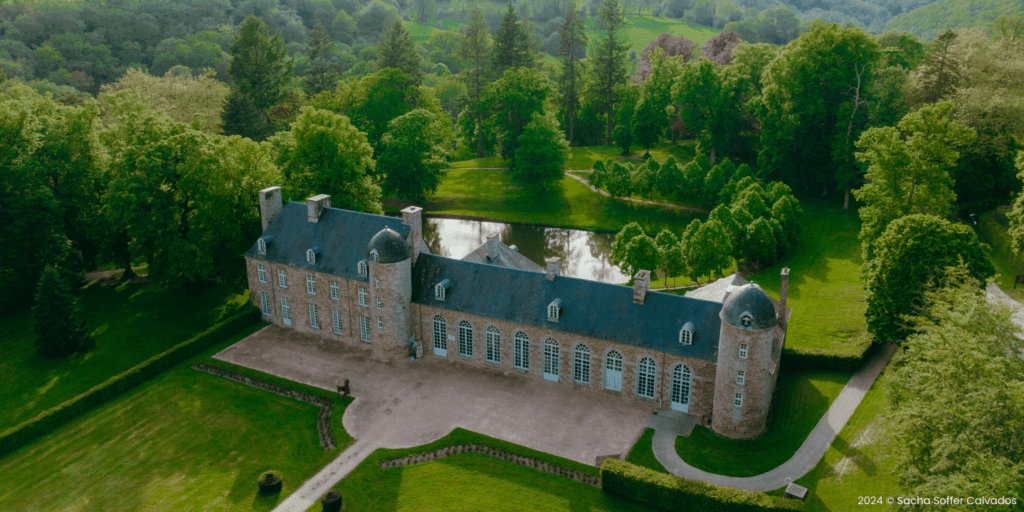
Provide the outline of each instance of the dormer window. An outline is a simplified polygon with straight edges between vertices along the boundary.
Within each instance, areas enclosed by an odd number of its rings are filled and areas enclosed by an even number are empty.
[[[362,260],[358,262],[358,274],[361,276],[367,276],[368,274],[368,266],[366,260]]]
[[[560,316],[561,308],[561,299],[555,299],[547,308],[548,311],[547,316],[548,321],[558,321]]]
[[[692,345],[693,339],[694,326],[692,322],[686,322],[682,328],[679,333],[679,343],[682,345]]]
[[[369,256],[371,260],[375,262],[379,262],[379,255],[375,248],[374,249],[370,251]]]
[[[447,289],[451,286],[450,280],[444,279],[435,286],[435,300],[446,300]]]
[[[258,251],[261,255],[266,253],[266,242],[263,238],[259,238],[257,242],[258,247]]]
[[[740,317],[740,322],[743,327],[750,327],[753,319],[752,315],[748,312],[744,312]]]
[[[314,247],[307,250],[306,253],[306,262],[309,264],[315,264],[317,259],[317,255],[319,254],[320,250]]]

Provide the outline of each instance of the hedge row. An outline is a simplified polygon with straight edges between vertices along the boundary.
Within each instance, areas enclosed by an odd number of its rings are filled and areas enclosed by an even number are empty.
[[[784,348],[781,364],[785,371],[812,370],[828,370],[850,372],[855,372],[861,365],[870,352],[872,345],[868,343],[859,354],[841,354],[821,349]]]
[[[34,418],[26,421],[0,434],[0,456],[16,449],[122,394],[126,391],[152,378],[164,370],[193,356],[224,339],[228,335],[236,333],[260,320],[261,314],[257,308],[253,307],[211,327],[198,335],[171,348],[109,379],[86,392],[41,413]]]
[[[686,510],[697,510],[705,512],[719,512],[792,511],[801,510],[803,501],[774,497],[763,493],[747,491],[679,478],[614,459],[606,459],[601,467],[601,479],[604,492],[648,505],[669,510],[679,510],[683,503]]]

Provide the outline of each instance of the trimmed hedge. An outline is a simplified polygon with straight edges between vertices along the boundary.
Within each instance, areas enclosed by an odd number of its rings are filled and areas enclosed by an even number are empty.
[[[272,494],[279,493],[283,486],[283,476],[279,471],[271,470],[263,473],[258,477],[257,482],[259,488],[259,492],[263,494]]]
[[[343,504],[342,493],[334,488],[323,495],[321,499],[322,509],[323,512],[340,512]]]
[[[130,389],[154,377],[163,371],[197,354],[225,338],[260,320],[261,314],[258,308],[253,307],[247,311],[238,314],[211,327],[205,331],[113,377],[83,393],[59,405],[42,412],[34,418],[26,421],[0,434],[0,456],[12,451],[113,399]]]
[[[820,349],[798,349],[784,348],[781,360],[781,365],[785,371],[812,370],[826,370],[850,372],[856,371],[870,352],[871,345],[869,343],[860,354],[838,354],[831,351]]]
[[[676,477],[614,459],[606,459],[601,467],[602,486],[605,493],[618,496],[648,505],[669,510],[677,510],[680,504],[685,503],[688,510],[699,510],[705,512],[719,512],[791,511],[802,510],[803,501],[775,497],[762,493],[735,489]]]

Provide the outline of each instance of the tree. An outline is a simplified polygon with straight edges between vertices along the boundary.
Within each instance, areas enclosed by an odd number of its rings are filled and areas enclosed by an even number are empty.
[[[928,213],[941,216],[952,213],[955,198],[949,171],[959,157],[959,148],[972,142],[975,136],[974,131],[951,118],[952,104],[944,102],[925,107],[904,117],[896,127],[871,128],[865,132],[856,145],[863,151],[857,154],[858,160],[869,164],[865,178],[869,182],[854,192],[855,197],[864,203],[860,213],[863,222],[860,236],[866,262],[874,257],[874,242],[893,220],[911,213]]]
[[[273,128],[266,113],[260,110],[251,97],[233,88],[228,94],[221,115],[224,134],[237,135],[256,141],[263,141],[272,134]]]
[[[459,57],[466,63],[461,78],[467,87],[468,105],[469,111],[476,121],[477,157],[484,157],[483,114],[483,95],[485,87],[491,76],[490,62],[493,48],[488,27],[484,19],[482,10],[477,6],[472,12],[469,22],[459,39]]]
[[[995,270],[975,234],[968,226],[954,224],[933,215],[911,214],[892,221],[876,243],[875,258],[866,263],[862,269],[867,293],[867,310],[865,314],[869,329],[879,343],[890,341],[902,342],[912,331],[905,321],[903,316],[913,314],[921,302],[923,285],[939,277],[945,268],[961,261],[966,264],[971,278],[983,281],[995,274]]]
[[[367,141],[366,134],[356,129],[345,116],[311,107],[303,107],[289,131],[278,134],[271,141],[278,149],[278,161],[293,191],[301,197],[324,193],[332,195],[332,205],[339,208],[382,214],[382,208],[380,204],[381,189],[370,179],[376,164],[372,156],[374,151]]]
[[[1009,232],[1014,250],[1019,253],[1024,252],[1024,194],[1019,194],[1014,201],[1012,211],[1008,214],[1009,220]],[[1019,176],[1024,181],[1024,151],[1017,153],[1016,166]]]
[[[639,270],[648,270],[655,271],[661,262],[661,255],[658,247],[652,239],[645,234],[632,238],[627,246],[625,258],[621,261],[612,263],[617,265],[630,276],[634,276]]]
[[[293,63],[292,59],[286,59],[287,49],[279,33],[271,39],[266,23],[251,14],[239,26],[231,47],[232,60],[228,71],[233,81],[232,96],[241,95],[248,99],[236,101],[241,105],[250,105],[265,121],[269,109],[287,96],[284,87],[292,75]],[[228,135],[241,134],[247,130],[246,126],[237,123],[246,118],[238,116],[226,117],[230,113],[226,107],[224,132]],[[243,108],[238,111],[247,111]]]
[[[730,255],[733,249],[727,232],[720,224],[712,220],[702,223],[699,219],[695,219],[687,228],[682,241],[686,258],[686,275],[699,283],[701,277],[708,276],[709,283],[713,272],[720,272],[731,264]]]
[[[416,109],[389,122],[389,131],[383,136],[382,145],[384,149],[377,163],[385,177],[381,187],[384,193],[389,194],[394,193],[400,198],[408,200],[421,200],[425,194],[432,194],[436,191],[444,175],[443,169],[447,166],[448,161],[447,156],[440,144],[444,137],[442,132],[443,127],[434,114],[424,109]]]
[[[764,217],[758,217],[747,229],[748,232],[745,241],[743,259],[750,263],[754,264],[755,268],[759,269],[775,260],[778,246],[772,226],[769,220]]]
[[[416,14],[416,22],[422,25],[428,25],[430,16],[435,13],[435,5],[433,0],[415,0]]]
[[[619,162],[614,162],[607,166],[609,171],[609,178],[605,188],[613,198],[624,197],[630,196],[634,191],[634,185],[631,166],[623,164]]]
[[[888,396],[891,406],[888,421],[898,475],[903,486],[915,494],[931,496],[1021,496],[1024,473],[1024,373],[1015,353],[1019,344],[1020,328],[1011,319],[1010,312],[986,301],[983,283],[973,279],[965,264],[946,269],[923,295],[923,307],[907,319],[913,332],[904,343],[905,355],[889,381]],[[996,404],[991,407],[976,407],[977,403]]]
[[[666,279],[670,278],[674,278],[681,274],[685,269],[685,258],[679,238],[673,233],[667,229],[663,229],[655,238],[655,243],[658,248],[660,258],[658,266],[663,272]]]
[[[79,318],[81,313],[67,284],[56,268],[47,265],[41,276],[35,298],[35,305],[32,310],[37,336],[35,343],[38,354],[48,357],[63,357],[92,348],[96,343],[88,334],[85,321]]]
[[[940,35],[929,44],[924,62],[911,73],[908,94],[911,104],[922,105],[937,102],[950,97],[963,78],[963,63],[955,51],[958,42],[958,33],[951,29]]]
[[[326,30],[322,24],[316,24],[307,44],[306,52],[310,65],[304,76],[304,86],[307,96],[311,97],[325,90],[333,90],[337,82],[337,65],[329,60],[335,46]]]
[[[554,116],[550,114],[546,115],[539,111],[533,113],[533,119],[527,124],[519,138],[519,148],[516,152],[511,168],[513,176],[521,182],[530,183],[540,181],[545,191],[548,180],[555,181],[562,177],[569,155],[569,145]]]
[[[223,126],[222,111],[230,89],[215,79],[211,71],[194,77],[188,75],[175,76],[167,75],[160,77],[151,75],[138,68],[130,68],[121,78],[114,82],[102,86],[98,100],[103,106],[105,97],[126,89],[133,89],[148,108],[154,110],[162,110],[176,122],[191,123],[197,115],[203,122],[203,130],[212,133],[220,133]],[[109,111],[103,108],[104,113]]]
[[[672,101],[677,107],[681,121],[690,130],[697,133],[698,150],[708,155],[711,164],[714,165],[719,150],[730,154],[742,120],[741,97],[744,87],[736,78],[731,68],[716,64],[702,56],[697,62],[684,66],[681,74],[672,88]]]
[[[488,85],[484,93],[484,104],[490,115],[486,123],[494,138],[500,145],[499,154],[506,159],[514,160],[520,144],[520,138],[525,128],[533,119],[533,113],[542,112],[544,103],[554,92],[553,87],[543,73],[535,69],[519,68],[510,68],[505,70],[501,78]]]
[[[400,19],[395,19],[389,28],[382,36],[378,51],[377,65],[381,69],[394,68],[400,70],[408,76],[416,86],[421,85],[423,78],[422,67],[424,62],[417,49],[417,45],[413,42],[407,29]]]
[[[503,76],[507,69],[522,68],[532,68],[534,63],[528,34],[517,16],[512,3],[510,2],[503,18],[495,34],[494,40],[493,63],[493,71],[499,76]]]
[[[620,32],[625,25],[625,16],[618,0],[604,0],[599,12],[597,27],[605,31],[604,36],[600,38],[595,52],[594,77],[598,110],[607,115],[606,144],[610,144],[613,139],[613,114],[618,103],[618,88],[627,82],[627,66],[626,57],[630,47]]]
[[[583,16],[575,1],[571,0],[568,6],[566,15],[559,31],[559,44],[558,55],[563,56],[563,69],[560,82],[563,103],[566,110],[568,125],[568,139],[570,146],[574,145],[574,127],[576,112],[579,107],[579,90],[578,86],[583,69],[579,58],[581,52],[585,56],[587,44],[587,38],[584,26]]]
[[[634,238],[646,235],[643,229],[638,223],[634,221],[623,227],[616,235],[612,243],[611,250],[609,256],[609,261],[617,265],[626,259],[628,253],[627,248]]]
[[[652,161],[648,161],[638,167],[632,174],[633,190],[640,194],[642,198],[647,196],[649,200],[652,193],[655,187],[657,174],[657,164],[655,160],[653,163],[654,167],[651,166]]]

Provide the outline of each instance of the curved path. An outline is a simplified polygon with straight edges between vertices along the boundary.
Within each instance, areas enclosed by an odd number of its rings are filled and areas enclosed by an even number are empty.
[[[787,462],[765,473],[752,477],[731,477],[709,473],[690,466],[681,459],[675,449],[676,432],[670,429],[657,429],[653,441],[653,450],[657,459],[667,470],[679,477],[748,490],[765,492],[781,488],[803,476],[815,467],[860,403],[864,396],[895,351],[895,345],[889,344],[878,351],[854,374],[827,411],[798,450]]]

